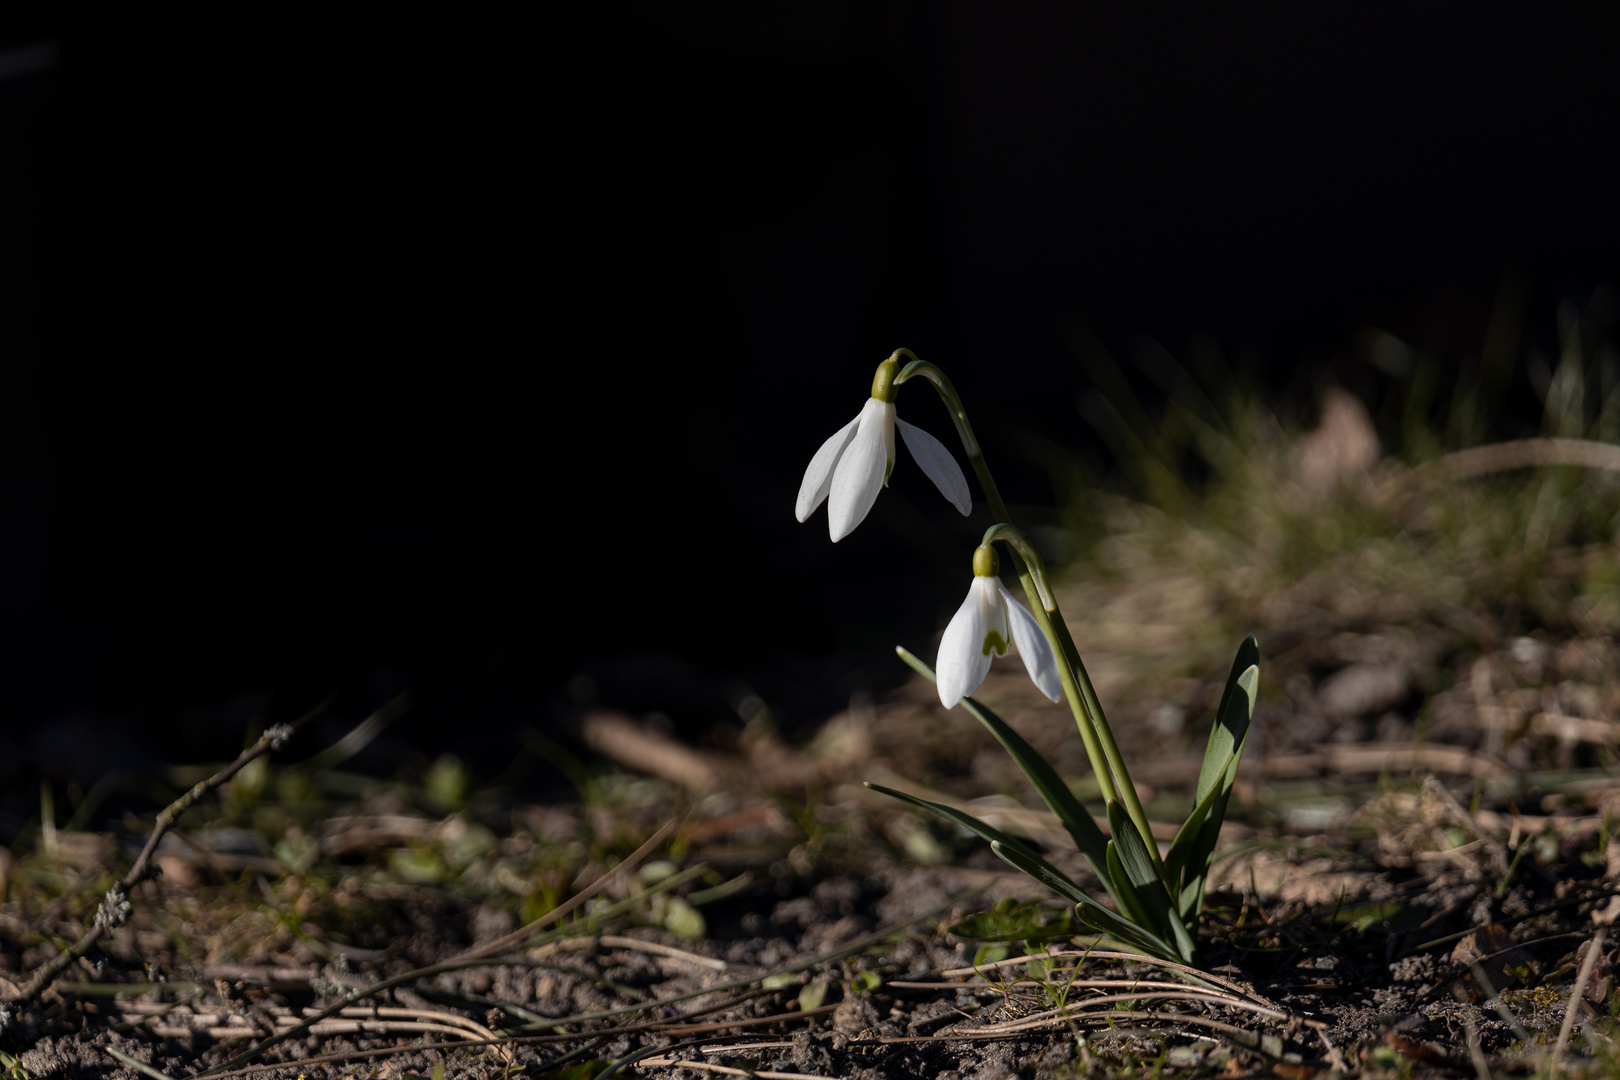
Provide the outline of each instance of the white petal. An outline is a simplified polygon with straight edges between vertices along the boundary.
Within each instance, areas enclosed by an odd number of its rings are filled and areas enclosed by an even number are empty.
[[[936,662],[937,687],[942,704],[949,709],[979,688],[989,670],[990,656],[982,649],[986,629],[984,621],[980,581],[989,580],[975,577],[973,586],[948,625],[941,642]]]
[[[897,418],[896,422],[906,445],[921,468],[941,492],[964,516],[970,514],[972,505],[970,491],[964,475],[955,459],[941,442],[926,431]]]
[[[803,478],[796,502],[796,517],[799,522],[805,521],[828,495],[834,469],[845,448],[855,433],[860,420],[859,415],[824,442],[812,458]]]
[[[1061,682],[1055,656],[1048,640],[1033,615],[998,582],[998,587],[1010,617],[1012,634],[1025,667],[1036,686],[1052,701],[1059,701],[1062,693]]]
[[[859,417],[859,426],[846,450],[839,458],[833,471],[829,496],[829,533],[834,543],[848,535],[867,516],[886,478],[889,463],[888,447],[892,440],[894,405],[873,399],[868,400]]]

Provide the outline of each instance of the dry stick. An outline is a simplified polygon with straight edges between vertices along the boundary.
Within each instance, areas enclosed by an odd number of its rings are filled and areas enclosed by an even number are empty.
[[[195,786],[159,813],[145,845],[128,873],[106,893],[97,909],[93,924],[71,948],[60,953],[40,968],[16,998],[5,1007],[0,1007],[0,1032],[10,1024],[11,1012],[34,1001],[70,966],[89,953],[101,938],[127,921],[131,911],[128,894],[138,884],[155,873],[151,859],[162,837],[183,814],[209,793],[228,781],[244,766],[266,753],[279,748],[294,731],[323,712],[332,699],[328,699],[292,723],[275,725],[265,731],[257,741],[228,766]]]
[[[1580,1002],[1596,961],[1603,949],[1606,928],[1599,927],[1592,939],[1586,956],[1582,961],[1553,1052],[1548,1075],[1557,1076],[1559,1063],[1566,1049]]]

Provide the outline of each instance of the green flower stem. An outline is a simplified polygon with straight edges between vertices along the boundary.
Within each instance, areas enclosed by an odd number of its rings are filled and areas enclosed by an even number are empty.
[[[1034,590],[1025,582],[1026,593],[1032,600],[1039,598],[1036,615],[1061,661],[1059,668],[1060,678],[1077,721],[1083,716],[1090,722],[1115,783],[1119,798],[1142,837],[1156,872],[1162,880],[1167,876],[1145,812],[1084,665],[1070,634],[1048,581],[1042,557],[1023,532],[1011,524],[999,522],[986,531],[981,543],[988,545],[996,539],[1006,543],[1027,568],[1034,581]],[[1088,725],[1080,724],[1083,738]],[[1105,798],[1117,797],[1107,793],[1105,784]]]
[[[1149,823],[1080,655],[1050,589],[1040,555],[1022,532],[1009,524],[993,527],[982,542],[989,543],[997,529],[1010,530],[1011,535],[997,535],[1011,546],[1014,564],[1037,621],[1063,662],[1059,664],[1060,680],[1104,799],[1119,799],[1140,831],[1160,878],[1166,875]],[[998,522],[1008,522],[1011,516],[984,459],[961,400],[949,378],[936,365],[918,359],[910,350],[901,348],[892,353],[890,361],[906,357],[910,360],[894,379],[896,387],[919,375],[926,378],[934,387],[953,419],[965,452]]]
[[[909,349],[897,349],[890,359],[896,360],[903,355],[911,359],[894,380],[897,387],[916,375],[922,375],[932,384],[950,413],[969,461],[979,480],[995,520],[1003,522],[1010,520],[1010,514],[984,459],[960,398],[948,377],[935,365],[920,360]],[[1082,674],[1080,682],[1075,679],[1071,663],[1059,664],[1060,678],[1090,763],[1105,799],[1117,799],[1114,775],[1106,761],[1093,717],[1102,715],[1086,705],[1086,694],[1096,700],[1089,679]],[[1055,609],[1055,600],[1044,586],[1044,577],[1039,585],[1016,547],[1012,553],[1015,568],[1038,622],[1059,656],[1079,658],[1060,618],[1055,623],[1048,613]]]
[[[898,386],[917,374],[923,376],[933,385],[952,418],[969,461],[979,480],[996,521],[1006,522],[1010,515],[985,461],[960,399],[951,381],[937,366],[920,360],[908,349],[897,349],[889,360],[896,360],[903,355],[912,358],[893,381]],[[1090,763],[1105,799],[1117,799],[1114,776],[1107,764],[1092,716],[1101,716],[1100,709],[1094,712],[1085,705],[1087,692],[1095,699],[1088,677],[1077,683],[1069,663],[1059,664],[1060,678]],[[1061,643],[1069,638],[1065,627],[1058,636],[1061,618],[1054,624],[1048,613],[1055,609],[1055,601],[1044,585],[1044,575],[1039,585],[1015,547],[1012,553],[1015,568],[1038,622],[1059,656],[1075,655],[1071,639],[1066,653]]]

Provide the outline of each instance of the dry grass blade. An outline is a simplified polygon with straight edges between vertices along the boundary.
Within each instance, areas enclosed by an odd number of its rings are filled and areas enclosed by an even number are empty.
[[[631,871],[658,847],[675,830],[676,822],[672,819],[661,827],[631,855],[566,902],[515,931],[460,955],[454,961],[465,961],[491,956],[519,944],[538,931],[554,923],[580,906],[604,888],[618,875]]]
[[[1465,1040],[1471,1061],[1475,1069],[1478,1080],[1494,1080],[1481,1047],[1477,1028],[1469,1024],[1465,1032]]]
[[[1557,1075],[1560,1062],[1566,1050],[1579,1006],[1597,959],[1602,952],[1605,941],[1606,928],[1599,928],[1594,935],[1579,969],[1569,1000],[1552,1055],[1549,1071],[1550,1075]]]
[[[682,1067],[734,1076],[757,1077],[763,1080],[839,1080],[807,1073],[741,1069],[702,1061],[661,1057],[650,1057],[641,1060],[635,1064],[642,1067]]]
[[[900,989],[981,989],[990,990],[1023,985],[1042,985],[1050,982],[1052,977],[1074,969],[1052,968],[1047,978],[1021,977],[1009,982],[983,980],[963,982],[915,982],[888,980],[884,985]],[[1110,989],[1122,991],[1149,990],[1184,991],[1188,984],[1152,980],[1112,979],[1076,980],[1062,980],[1065,987],[1075,989]],[[1209,996],[1216,997],[1223,1002],[1243,1001],[1234,995],[1226,995],[1224,991],[1205,991]]]
[[[702,1024],[686,1024],[672,1023],[652,1025],[648,1029],[663,1034],[699,1034],[739,1028],[767,1025],[774,1023],[789,1023],[831,1013],[837,1009],[836,1003],[805,1010],[797,1010],[769,1016],[752,1018],[736,1021],[724,1021]]]
[[[115,1049],[109,1047],[105,1050],[112,1056],[154,1080],[173,1080],[163,1072]]]
[[[1278,1020],[1296,1020],[1290,1013],[1194,991],[1178,990],[1106,995],[1085,999],[1062,1008],[1049,1010],[1016,1020],[974,1029],[987,1034],[1003,1034],[1059,1024],[1068,1019],[1084,1016],[1107,1016],[1108,1012],[1092,1013],[1085,1011],[1096,1006],[1131,1001],[1177,1000],[1203,1002],[1251,1012]],[[1316,1025],[1321,1022],[1298,1018],[1303,1024]]]
[[[1505,874],[1509,867],[1510,857],[1506,846],[1489,834],[1474,817],[1445,786],[1433,777],[1426,777],[1423,788],[1435,795],[1447,809],[1456,822],[1473,833],[1480,843],[1489,851],[1498,872]]]
[[[725,971],[729,969],[726,962],[655,942],[619,935],[601,935],[593,938],[558,942],[536,949],[530,957],[539,960],[555,951],[588,949],[599,946],[625,949],[677,960],[715,971]]]
[[[295,730],[318,716],[329,704],[330,698],[292,723],[274,725],[265,731],[256,742],[225,768],[197,784],[159,813],[145,844],[128,873],[108,891],[97,910],[93,924],[74,945],[41,966],[12,1002],[0,1010],[0,1032],[9,1026],[12,1012],[36,1000],[68,967],[87,955],[102,937],[127,921],[131,909],[128,898],[131,890],[153,873],[153,855],[164,835],[184,813],[258,757],[280,747]]]
[[[1425,480],[1460,480],[1523,468],[1554,466],[1571,466],[1620,472],[1620,447],[1597,441],[1567,438],[1533,438],[1490,444],[1450,453],[1422,470]]]
[[[950,969],[938,973],[943,977],[962,977],[974,975],[986,970],[1026,963],[1036,960],[1046,961],[1064,958],[1120,959],[1179,972],[1220,991],[1232,994],[1270,1009],[1277,1009],[1275,1003],[1236,983],[1193,967],[1172,961],[1157,959],[1134,953],[1092,949],[1090,950],[1032,954],[972,967]]]

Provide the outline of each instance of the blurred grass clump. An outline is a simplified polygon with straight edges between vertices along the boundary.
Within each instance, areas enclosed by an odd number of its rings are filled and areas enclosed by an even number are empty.
[[[1605,287],[1580,312],[1567,302],[1558,312],[1561,351],[1554,364],[1532,352],[1520,363],[1515,314],[1493,316],[1481,361],[1461,364],[1443,395],[1441,365],[1383,330],[1363,330],[1356,344],[1365,398],[1328,379],[1319,381],[1313,423],[1280,420],[1272,398],[1232,375],[1212,343],[1195,340],[1184,363],[1153,342],[1139,343],[1135,359],[1163,405],[1150,412],[1128,372],[1095,340],[1078,347],[1094,389],[1082,399],[1082,413],[1107,441],[1115,468],[1104,486],[1076,459],[1045,446],[1031,448],[1051,469],[1064,501],[1063,529],[1077,540],[1064,583],[1065,609],[1081,613],[1072,629],[1106,700],[1139,703],[1137,718],[1163,734],[1179,729],[1177,710],[1195,710],[1233,635],[1255,630],[1269,659],[1283,660],[1261,691],[1274,700],[1294,675],[1319,683],[1330,669],[1380,652],[1430,691],[1447,681],[1435,667],[1497,650],[1513,639],[1604,641],[1620,627],[1620,359],[1613,337],[1620,301]],[[1531,428],[1523,414],[1524,383],[1539,396],[1540,422]]]

